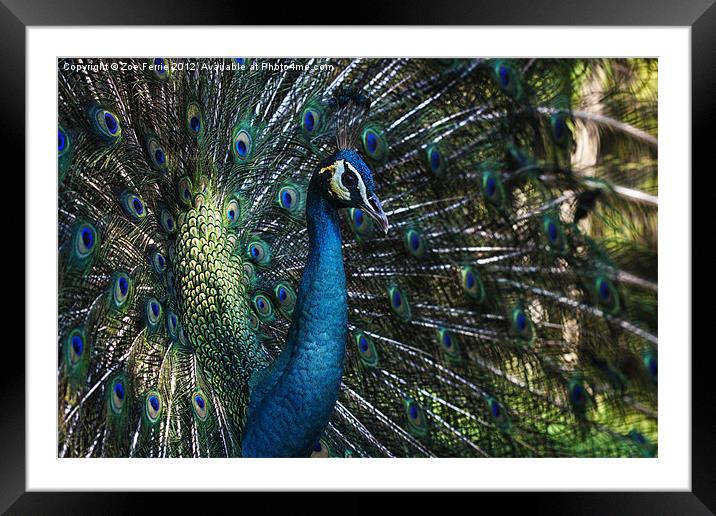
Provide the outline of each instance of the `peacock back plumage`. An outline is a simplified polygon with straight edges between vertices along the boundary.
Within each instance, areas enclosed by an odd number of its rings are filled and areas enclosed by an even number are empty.
[[[656,60],[631,59],[151,59],[59,59],[58,193],[59,197],[58,402],[60,456],[200,457],[241,456],[247,431],[260,438],[308,424],[312,456],[350,457],[497,456],[654,456],[657,444],[657,167]],[[333,355],[341,382],[324,425],[317,423],[314,401],[288,399],[297,412],[272,411],[261,425],[251,423],[263,404],[275,400],[277,379],[297,354],[283,351],[306,337],[291,324],[301,312],[343,339]],[[337,242],[321,232],[309,236],[313,216],[312,177],[331,167],[337,156],[366,164],[359,181],[377,194],[391,227],[386,234],[366,209],[349,204],[336,213]],[[320,385],[329,357],[318,353],[303,372]],[[312,257],[333,255],[344,268],[328,266],[310,282]],[[348,312],[337,309],[343,294]]]

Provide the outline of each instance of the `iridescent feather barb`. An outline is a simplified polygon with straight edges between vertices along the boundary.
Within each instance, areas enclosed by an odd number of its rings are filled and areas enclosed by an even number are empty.
[[[197,59],[102,60],[82,58],[59,62],[58,181],[59,188],[58,449],[59,456],[209,457],[267,453],[339,457],[654,456],[657,450],[657,77],[655,60],[355,59]],[[316,333],[335,336],[330,349],[297,361]],[[95,67],[101,60],[137,64],[121,71]],[[327,266],[311,256],[331,257],[335,277],[312,272]],[[302,381],[326,387],[312,399]],[[263,62],[297,66],[251,67]]]

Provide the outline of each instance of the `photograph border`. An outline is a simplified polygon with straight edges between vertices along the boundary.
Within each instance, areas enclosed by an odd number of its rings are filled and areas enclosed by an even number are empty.
[[[599,2],[579,0],[549,3],[511,0],[474,3],[464,2],[444,3],[415,2],[408,5],[376,6],[377,13],[360,12],[345,21],[355,24],[411,25],[416,24],[477,25],[653,25],[691,26],[692,121],[692,169],[703,169],[706,176],[714,168],[708,124],[716,121],[716,7],[711,0],[694,1],[684,5],[666,1]],[[241,4],[203,0],[199,6],[189,0],[156,2],[150,7],[144,2],[133,0],[117,4],[95,1],[2,1],[0,5],[0,31],[3,35],[0,56],[5,71],[1,90],[4,121],[0,128],[4,148],[17,156],[16,170],[25,169],[25,134],[26,66],[26,27],[42,25],[238,25],[271,21],[272,25],[303,23],[316,25],[318,21],[298,5],[285,11],[277,18],[270,5],[258,6],[245,13]],[[612,512],[661,514],[665,513],[706,514],[716,510],[716,430],[710,354],[707,344],[692,346],[692,492],[576,493],[525,493],[515,498],[533,510],[543,508],[553,513],[603,514]],[[26,492],[25,433],[25,355],[24,347],[5,345],[6,371],[1,380],[3,407],[13,406],[12,417],[0,417],[0,510],[18,514],[53,513],[73,508],[74,513],[124,512],[149,500],[147,493],[88,493]],[[373,506],[370,494],[351,493],[342,503],[354,511]],[[318,4],[311,4],[314,13],[332,12]],[[697,314],[711,307],[692,303]],[[701,229],[705,221],[691,217],[695,226]],[[152,505],[167,498],[151,496]],[[419,496],[411,499],[416,506],[423,503]],[[481,497],[503,494],[475,493]],[[26,275],[24,250],[23,246],[23,267]],[[26,196],[17,194],[22,203]]]

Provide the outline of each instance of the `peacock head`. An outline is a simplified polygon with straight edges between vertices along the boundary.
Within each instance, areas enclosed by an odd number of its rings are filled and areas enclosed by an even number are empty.
[[[369,167],[356,151],[351,149],[345,149],[337,152],[323,163],[319,171],[319,175],[326,195],[340,207],[350,207],[359,209],[376,221],[387,235],[389,224],[380,202],[374,190],[374,185],[372,173]]]

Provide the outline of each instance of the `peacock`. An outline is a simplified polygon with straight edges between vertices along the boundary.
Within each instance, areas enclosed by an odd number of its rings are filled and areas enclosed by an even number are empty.
[[[657,63],[655,59],[179,58],[75,58],[58,60],[58,457],[653,457],[657,455]]]

